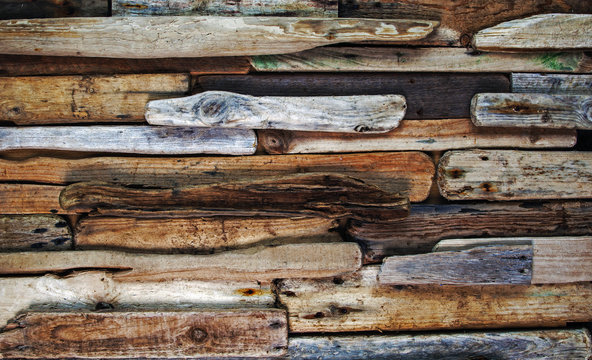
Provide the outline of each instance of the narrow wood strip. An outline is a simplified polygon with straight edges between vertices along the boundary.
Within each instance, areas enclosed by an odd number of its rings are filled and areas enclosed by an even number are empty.
[[[15,150],[49,150],[95,152],[169,155],[178,154],[212,154],[251,155],[256,151],[257,139],[254,131],[241,129],[199,128],[138,126],[117,125],[119,126],[83,126],[21,127],[6,127],[0,128],[0,151]]]
[[[3,358],[43,358],[58,359],[68,357],[88,357],[117,358],[128,356],[190,358],[205,356],[280,356],[286,354],[287,344],[287,328],[285,311],[277,309],[244,310],[229,310],[116,312],[28,312],[18,317],[0,332],[0,348]]]
[[[506,150],[468,150],[447,152],[440,160],[438,168],[438,184],[441,194],[449,200],[468,200],[472,199],[495,200],[554,199],[585,198],[592,197],[592,189],[589,185],[590,171],[592,164],[592,154],[584,152],[535,152]],[[503,172],[498,171],[503,168]]]
[[[517,93],[534,93],[557,94],[579,94],[592,95],[592,75],[550,74],[515,73],[512,73],[511,78],[512,92]]]
[[[109,16],[109,2],[105,0],[71,0],[67,2],[57,2],[49,0],[23,1],[19,0],[3,0],[0,4],[0,19],[46,18],[69,17],[84,17]]]
[[[318,133],[291,131],[258,131],[258,141],[269,154],[322,153],[336,153],[345,152],[409,150],[430,151],[437,151],[453,149],[476,148],[543,148],[548,147],[557,148],[574,146],[576,142],[576,132],[572,130],[548,130],[526,129],[491,128],[477,127],[468,119],[446,119],[442,120],[403,120],[398,128],[383,134],[360,134]]]
[[[0,214],[13,214],[17,215],[24,214],[73,214],[74,212],[63,210],[59,203],[59,196],[64,187],[51,185],[25,184],[0,184]]]
[[[478,126],[501,127],[525,127],[592,129],[592,95],[574,95],[540,94],[530,93],[526,94],[502,93],[483,93],[475,95],[471,104],[472,121]]]
[[[239,128],[246,129],[278,129],[312,131],[325,131],[359,133],[382,133],[396,128],[405,114],[406,106],[404,97],[397,95],[373,95],[318,97],[256,97],[221,91],[208,91],[188,97],[150,101],[146,106],[145,118],[150,125]]]
[[[72,237],[72,233],[68,224],[62,217],[53,215],[13,216],[0,216],[0,251],[13,251],[18,250],[22,251],[47,250],[63,250],[72,248],[73,244]]]
[[[170,279],[177,278],[201,280],[231,280],[246,281],[251,280],[270,281],[276,278],[307,277],[312,278],[333,276],[357,270],[360,266],[361,254],[359,246],[354,243],[320,243],[318,244],[290,244],[272,247],[259,247],[208,255],[183,255],[179,254],[169,255],[92,250],[84,251],[35,252],[0,253],[0,274],[6,275],[35,274],[53,272],[60,272],[79,269],[101,269],[124,270],[113,275],[117,278],[128,281],[139,281],[143,279]]]

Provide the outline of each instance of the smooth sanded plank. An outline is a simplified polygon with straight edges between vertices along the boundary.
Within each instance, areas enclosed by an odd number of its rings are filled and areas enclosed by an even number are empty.
[[[282,131],[272,130],[258,132],[258,141],[269,154],[322,153],[338,153],[347,152],[409,150],[430,151],[471,148],[550,148],[571,147],[576,143],[576,130],[549,130],[527,129],[489,128],[478,127],[472,124],[471,119],[443,119],[441,120],[403,120],[398,128],[383,134],[353,134],[331,133],[316,133],[296,131]]]
[[[361,133],[382,133],[396,128],[403,117],[407,108],[404,97],[397,95],[372,95],[313,97],[283,97],[271,96],[257,97],[222,91],[208,91],[188,97],[150,101],[146,106],[145,118],[150,125],[239,128],[246,129],[275,129],[334,132]]]
[[[61,359],[67,357],[85,357],[118,358],[127,357],[132,353],[134,357],[191,358],[206,356],[238,356],[245,357],[280,356],[285,354],[288,346],[286,316],[285,311],[277,309],[239,310],[155,311],[75,312],[28,312],[14,319],[0,333],[0,358],[44,358]]]
[[[474,96],[471,105],[472,120],[477,126],[500,127],[523,127],[556,128],[592,129],[592,95],[576,95],[525,93],[504,93],[498,94],[482,93]]]
[[[310,332],[383,331],[454,329],[468,329],[565,326],[569,322],[588,322],[592,317],[589,304],[592,293],[592,284],[587,282],[581,283],[553,285],[510,285],[488,286],[428,285],[400,286],[379,286],[377,278],[379,266],[368,266],[350,275],[323,279],[288,279],[279,281],[276,286],[279,294],[279,302],[288,311],[290,331],[295,333]]]
[[[241,129],[201,128],[136,126],[131,125],[102,126],[54,126],[32,127],[0,127],[0,151],[15,150],[50,150],[117,153],[171,155],[186,154],[210,154],[251,155],[256,151],[257,139],[254,131]]]
[[[54,215],[41,215],[17,216],[19,215],[7,216],[0,216],[0,251],[11,251],[18,250],[22,251],[33,250],[64,250],[69,249],[73,246],[72,233],[68,224],[62,217]]]
[[[73,214],[74,212],[63,210],[59,203],[59,196],[64,187],[62,186],[31,184],[8,184],[2,183],[0,186],[0,214],[13,214],[17,215],[22,214]]]
[[[66,18],[47,20],[42,19],[13,21],[0,21],[0,53],[22,55],[78,56],[124,58],[204,57],[213,56],[229,56],[275,54],[301,51],[319,46],[346,42],[372,40],[405,42],[425,37],[438,25],[438,21],[414,20],[334,19],[328,18],[269,17],[175,17],[163,16],[157,17]],[[131,36],[122,37],[122,33]]]
[[[395,360],[421,360],[435,358],[446,360],[490,358],[543,360],[548,359],[561,360],[567,358],[576,359],[585,359],[591,355],[592,351],[589,346],[591,340],[589,331],[585,328],[573,329],[514,331],[468,332],[458,333],[445,333],[414,335],[396,334],[397,335],[293,336],[289,338],[289,355],[292,360],[317,359],[347,360],[354,359]]]
[[[592,75],[584,75],[580,74],[576,75],[566,74],[549,74],[527,73],[511,73],[511,91],[515,93],[534,93],[557,94],[579,94],[592,95]]]
[[[62,123],[103,122],[144,122],[144,107],[148,101],[158,99],[182,96],[189,91],[190,74],[131,74],[129,75],[54,76],[24,77],[0,77],[0,118],[20,125]]]
[[[592,175],[592,154],[585,152],[553,152],[531,151],[501,150],[467,150],[465,151],[451,151],[444,154],[440,160],[438,168],[438,184],[441,194],[449,200],[470,200],[474,199],[491,200],[506,200],[592,198],[592,191],[589,180]]]
[[[516,51],[541,50],[554,50],[563,49],[568,50],[592,48],[592,14],[541,14],[521,19],[509,21],[480,31],[473,37],[472,42],[473,47],[479,50],[490,51]]]
[[[26,1],[18,0],[2,0],[0,3],[0,19],[14,19],[37,18],[75,17],[84,17],[105,16],[109,16],[109,2],[106,0],[70,0],[66,2],[47,0]]]
[[[60,272],[78,269],[102,269],[123,270],[113,275],[118,279],[133,281],[145,279],[172,279],[177,278],[201,280],[231,280],[246,281],[251,280],[270,281],[276,278],[290,278],[297,277],[314,278],[332,276],[354,271],[360,267],[361,253],[359,246],[354,243],[319,243],[317,244],[291,244],[267,247],[256,247],[208,255],[185,255],[177,254],[169,255],[92,250],[84,251],[30,252],[0,253],[0,274],[6,275],[35,274],[51,272]]]

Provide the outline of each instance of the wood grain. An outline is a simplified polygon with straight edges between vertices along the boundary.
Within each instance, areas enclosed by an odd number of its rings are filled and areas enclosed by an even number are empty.
[[[468,150],[464,151],[451,151],[444,154],[440,161],[438,168],[438,184],[441,194],[449,200],[468,200],[472,199],[493,200],[505,200],[591,198],[592,194],[589,184],[592,161],[592,154],[585,152],[535,152],[507,150]],[[498,171],[503,168],[503,172]]]
[[[557,94],[573,94],[592,95],[592,75],[584,75],[580,74],[576,75],[568,74],[551,74],[513,73],[511,75],[512,92],[517,93],[534,93]]]
[[[0,183],[0,214],[13,214],[17,215],[36,214],[73,214],[74,212],[65,211],[60,207],[59,200],[59,196],[64,187],[52,185],[26,184],[8,183],[10,184]]]
[[[50,0],[24,1],[18,0],[2,0],[0,3],[0,19],[14,19],[37,18],[76,17],[84,17],[105,16],[109,16],[109,3],[105,0],[72,0],[65,2]]]
[[[61,216],[51,215],[7,216],[0,216],[0,251],[13,251],[17,250],[24,251],[30,250],[31,251],[38,250],[42,251],[49,250],[63,250],[72,248],[73,244],[72,237],[72,233],[68,224]]]

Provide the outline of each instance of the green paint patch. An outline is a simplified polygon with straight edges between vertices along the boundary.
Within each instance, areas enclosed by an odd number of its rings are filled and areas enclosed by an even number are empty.
[[[430,139],[422,140],[418,140],[415,142],[419,143],[432,144],[436,142],[436,140],[432,138],[428,138]]]
[[[279,63],[275,55],[260,55],[258,56],[251,56],[251,63],[254,68],[258,70],[277,70],[279,66]]]
[[[566,293],[549,291],[543,291],[539,292],[536,292],[531,294],[532,297],[541,297],[560,296],[564,296],[568,295]]]
[[[536,62],[541,64],[548,69],[556,71],[573,71],[577,70],[581,57],[581,53],[545,53],[535,58]]]

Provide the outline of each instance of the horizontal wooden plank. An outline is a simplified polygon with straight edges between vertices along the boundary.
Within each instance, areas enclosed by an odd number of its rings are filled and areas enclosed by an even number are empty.
[[[189,92],[190,74],[129,74],[123,75],[58,76],[20,77],[0,77],[0,118],[21,125],[61,123],[109,122],[144,122],[144,106],[151,100],[181,96]]]
[[[0,183],[0,214],[12,214],[16,215],[27,214],[73,214],[74,212],[63,210],[59,203],[59,196],[64,187],[51,185],[4,183]]]
[[[80,126],[4,127],[0,128],[0,151],[17,150],[49,150],[116,153],[148,154],[165,155],[190,154],[211,154],[250,155],[255,153],[257,145],[256,133],[252,130],[211,128],[158,127],[135,125],[97,125],[93,126]]]
[[[0,251],[13,251],[18,250],[23,251],[44,250],[64,250],[73,248],[72,233],[68,224],[63,217],[52,215],[40,215],[20,216],[14,215],[12,216],[0,216]]]
[[[592,75],[587,75],[579,74],[575,75],[567,74],[554,74],[520,73],[511,73],[511,91],[515,93],[534,93],[557,94],[581,94],[592,95]]]
[[[2,0],[0,3],[0,19],[46,18],[67,17],[84,17],[105,16],[109,16],[109,2],[106,0],[71,0],[67,2],[58,2],[50,0],[23,1],[19,0]]]
[[[468,200],[472,199],[495,200],[554,199],[587,198],[592,197],[592,189],[589,185],[592,165],[592,154],[585,152],[544,152],[505,150],[468,150],[464,151],[451,151],[444,154],[440,160],[438,168],[438,184],[441,194],[449,200]]]
[[[269,154],[324,153],[336,153],[345,152],[409,150],[432,151],[471,148],[543,148],[548,147],[557,148],[574,146],[576,142],[576,131],[570,130],[510,129],[506,128],[487,128],[474,126],[469,119],[444,119],[440,120],[403,120],[398,128],[383,134],[362,134],[318,133],[295,131],[258,131],[258,141]]]
[[[119,358],[129,356],[191,358],[198,356],[239,356],[244,357],[279,356],[286,354],[287,344],[287,328],[285,311],[277,309],[267,309],[251,310],[243,310],[111,312],[28,312],[18,317],[0,332],[0,348],[3,358],[44,358],[59,359],[67,357],[86,357]]]

